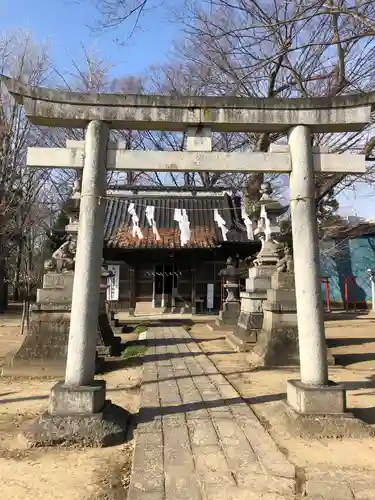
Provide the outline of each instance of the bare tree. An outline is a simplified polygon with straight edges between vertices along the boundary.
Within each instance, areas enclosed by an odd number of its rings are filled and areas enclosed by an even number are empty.
[[[248,97],[275,97],[279,98],[325,96],[333,97],[346,93],[366,92],[374,89],[374,67],[371,61],[374,56],[373,32],[356,20],[351,7],[347,13],[349,2],[341,1],[313,2],[302,2],[297,0],[271,1],[262,2],[243,0],[192,0],[186,7],[182,16],[186,38],[177,43],[175,52],[182,64],[187,65],[197,78],[201,77],[203,93],[214,95],[232,95]],[[353,149],[364,151],[368,154],[375,144],[371,124],[366,130],[355,134],[330,134],[314,136],[315,144],[329,145],[331,151],[340,152]],[[283,140],[283,136],[278,134],[248,134],[247,139],[248,148],[255,150],[267,150],[271,142]],[[317,178],[317,194],[319,198],[330,192],[342,176]],[[255,197],[261,177],[251,175],[247,187],[250,199]],[[361,13],[363,18],[374,19],[374,2],[367,2]],[[370,163],[369,172],[374,168]]]
[[[4,125],[4,129],[0,146],[0,195],[1,199],[0,268],[0,289],[4,290],[5,274],[15,286],[17,299],[26,240],[29,236],[28,232],[31,225],[33,207],[44,185],[48,180],[48,172],[32,171],[25,168],[27,147],[42,144],[42,134],[25,119],[22,108],[2,88],[0,94],[0,118]],[[43,85],[47,78],[50,62],[48,45],[37,45],[27,31],[17,31],[0,38],[0,72],[7,74],[21,82],[32,86],[37,85]]]
[[[228,95],[270,97],[286,97],[335,96],[345,93],[365,92],[374,89],[374,67],[371,62],[374,56],[373,37],[375,33],[375,3],[370,0],[282,0],[187,0],[172,6],[179,9],[179,21],[184,25],[186,38],[178,43],[177,52],[181,73],[191,72],[190,80],[194,80],[194,92],[216,95]],[[101,29],[128,25],[130,20],[136,27],[149,9],[173,5],[152,0],[96,0]],[[315,136],[315,143],[329,145],[332,152],[353,149],[364,152],[372,162],[371,152],[375,144],[371,127],[358,134]],[[272,134],[252,134],[244,138],[230,139],[242,148],[246,142],[249,149],[266,150],[271,142],[279,140],[280,136]],[[317,178],[317,197],[321,198],[345,178],[342,174]],[[250,197],[255,196],[260,180],[260,176],[250,176],[247,188]],[[175,90],[180,93],[193,88],[185,85]],[[344,187],[351,183],[354,179],[350,177],[345,179]],[[369,164],[369,173],[372,174],[373,165]],[[163,85],[171,81],[167,78]]]

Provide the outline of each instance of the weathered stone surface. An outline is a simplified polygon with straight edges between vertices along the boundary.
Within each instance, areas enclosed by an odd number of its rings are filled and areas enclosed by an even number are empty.
[[[66,416],[52,415],[46,413],[40,417],[23,431],[22,437],[26,442],[27,446],[31,447],[64,445],[74,445],[78,444],[82,446],[93,447],[103,447],[115,445],[122,443],[125,439],[129,415],[127,411],[119,407],[108,402],[101,413],[89,415],[78,415]]]
[[[66,415],[87,414],[96,414],[103,411],[105,403],[106,384],[104,380],[95,380],[90,385],[77,387],[70,387],[59,381],[51,390],[48,409],[49,414],[62,416]]]
[[[363,438],[373,437],[375,433],[371,426],[356,418],[351,413],[333,414],[329,415],[325,414],[302,414],[295,411],[285,402],[279,402],[284,416],[284,423],[292,435],[303,439],[344,438],[362,439]]]
[[[55,290],[60,289],[67,289],[71,292],[72,290],[74,277],[74,273],[72,272],[56,273],[58,272],[47,272],[43,277],[43,289],[51,289]]]
[[[66,359],[70,319],[70,312],[61,311],[51,312],[53,311],[43,312],[31,311],[29,327],[28,331],[21,346],[15,356],[15,360],[30,360],[35,359],[58,360],[58,361]]]
[[[261,331],[259,332],[257,342],[253,350],[248,356],[249,363],[260,366],[299,365],[299,348],[298,339],[297,310],[294,283],[294,276],[292,272],[274,273],[271,279],[271,287],[267,294],[267,299],[263,304],[263,323]]]
[[[26,114],[32,122],[41,125],[50,125],[71,128],[83,128],[92,120],[108,121],[113,128],[184,131],[189,126],[193,127],[206,122],[208,117],[212,131],[285,132],[285,123],[291,127],[303,123],[309,126],[316,132],[337,132],[360,131],[370,120],[371,109],[375,100],[374,93],[345,95],[334,98],[306,98],[295,99],[212,97],[193,97],[189,96],[176,98],[165,96],[130,95],[122,96],[115,94],[92,94],[22,86],[15,80],[1,76],[10,93],[18,99],[22,98]]]
[[[234,479],[230,472],[230,470],[224,454],[220,447],[216,445],[217,446],[203,446],[193,447],[193,454],[194,452],[196,471],[201,482],[207,485],[235,485]]]
[[[263,265],[249,269],[249,276],[246,281],[246,290],[240,294],[241,298],[241,305],[237,323],[233,331],[228,334],[227,339],[228,344],[236,351],[247,351],[251,350],[256,342],[263,323],[263,303],[267,297],[267,291],[270,287],[271,283],[271,278],[275,271],[275,266],[267,265]]]
[[[236,476],[238,486],[242,488],[247,487],[252,491],[259,492],[259,494],[267,493],[285,497],[286,498],[293,498],[295,491],[295,483],[294,479],[277,477],[267,474],[258,474],[245,472],[242,469]],[[342,497],[335,497],[338,498]]]
[[[324,499],[325,500],[353,500],[354,498],[351,489],[348,484],[344,482],[340,482],[340,483],[336,481],[332,482],[313,480],[308,480],[306,487],[306,494],[307,498],[311,498],[314,500]]]
[[[148,337],[158,339],[157,345],[150,347],[149,354],[154,357],[145,366],[145,376],[148,382],[143,385],[141,392],[140,410],[136,434],[135,456],[128,500],[144,499],[172,499],[200,500],[204,498],[219,499],[265,499],[274,500],[278,487],[280,491],[280,498],[287,498],[294,485],[294,466],[288,462],[259,422],[249,406],[242,400],[232,386],[182,328],[154,328],[149,330]],[[154,381],[156,376],[155,365],[159,376],[163,377],[157,385]],[[178,339],[178,343],[172,346],[169,339]],[[179,379],[180,372],[185,374]]]
[[[298,380],[289,380],[287,383],[287,399],[290,406],[299,413],[320,415],[325,414],[343,414],[346,410],[346,392],[344,386],[332,382],[325,386],[306,386]]]
[[[223,310],[219,312],[219,316],[216,320],[217,326],[222,327],[235,326],[237,323],[240,310],[240,302],[225,302],[223,306]]]
[[[192,471],[189,467],[183,466],[177,466],[165,465],[165,500],[201,500],[201,493],[197,478],[192,475]]]
[[[130,487],[145,492],[164,491],[164,460],[163,453],[162,432],[141,434],[136,436],[135,448],[133,460],[132,473],[132,478]]]

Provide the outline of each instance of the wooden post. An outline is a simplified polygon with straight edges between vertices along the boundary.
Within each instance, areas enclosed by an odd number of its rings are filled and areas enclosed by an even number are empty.
[[[130,292],[129,303],[129,314],[134,317],[136,305],[135,281],[135,270],[132,266],[129,269],[129,278]]]
[[[165,307],[165,266],[163,263],[162,270],[162,289],[161,302],[161,306],[162,308]]]
[[[192,308],[192,314],[195,315],[196,313],[196,272],[195,268],[193,268],[191,269],[192,277],[192,286],[191,299],[192,305],[191,310]]]
[[[153,269],[153,282],[152,299],[152,308],[155,308],[156,306],[156,267],[154,264]]]
[[[178,282],[177,277],[176,275],[176,281],[175,279],[175,270],[174,259],[174,255],[173,253],[172,264],[172,295],[171,304],[172,312],[174,312],[175,308],[175,296],[174,292],[175,286],[175,280],[177,285]]]

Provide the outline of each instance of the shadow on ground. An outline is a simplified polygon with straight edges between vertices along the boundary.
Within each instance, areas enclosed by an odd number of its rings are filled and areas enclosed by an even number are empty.
[[[334,354],[335,362],[336,365],[347,366],[352,365],[356,363],[358,363],[370,361],[375,361],[375,352],[371,352],[369,353],[358,353],[338,354]]]
[[[370,314],[369,311],[359,311],[355,312],[351,311],[348,312],[344,311],[339,311],[337,312],[330,312],[332,313],[325,312],[324,319],[325,317],[325,321],[346,321],[357,320],[355,321],[362,320],[374,320],[375,322],[375,317]]]
[[[354,345],[361,345],[374,342],[375,344],[375,338],[361,337],[355,337],[351,338],[333,338],[327,339],[327,344],[328,348],[344,347]]]
[[[201,410],[206,410],[218,408],[226,408],[231,406],[245,403],[249,405],[253,405],[284,400],[286,397],[286,393],[280,393],[276,394],[270,394],[246,398],[239,397],[228,399],[220,399],[212,401],[203,401],[178,405],[174,405],[159,407],[143,407],[138,415],[137,423],[143,423],[153,421],[155,418],[160,416],[184,414]]]

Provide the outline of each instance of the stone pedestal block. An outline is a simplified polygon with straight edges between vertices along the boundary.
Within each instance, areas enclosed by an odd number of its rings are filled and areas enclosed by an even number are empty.
[[[346,409],[346,394],[343,386],[332,382],[324,386],[308,386],[303,384],[298,380],[289,380],[287,383],[287,400],[292,409],[299,413],[313,415],[339,415],[345,413]]]
[[[31,305],[28,330],[20,349],[10,361],[12,369],[19,361],[42,360],[49,362],[66,362],[71,312],[72,291],[74,276],[74,271],[66,271],[61,273],[53,272],[47,272],[43,278],[43,289],[37,289],[37,303]],[[102,281],[100,297],[100,310],[97,327],[97,355],[102,356],[113,355],[119,351],[121,339],[115,336],[109,323],[105,305],[107,285]]]
[[[57,303],[71,304],[72,294],[71,290],[61,289],[55,289],[50,288],[46,289],[38,289],[37,292],[36,299],[38,304],[53,304]]]
[[[261,366],[299,365],[298,327],[297,324],[295,290],[293,273],[287,272],[285,273],[275,273],[272,277],[271,284],[271,288],[267,293],[267,299],[263,304],[263,323],[261,332],[259,333],[257,342],[252,352],[248,357],[249,363]]]
[[[97,380],[86,386],[71,387],[66,385],[62,382],[58,382],[51,390],[49,401],[48,412],[51,415],[69,416],[70,415],[88,415],[102,412],[105,404],[106,384],[104,380]]]
[[[240,310],[240,303],[236,301],[231,302],[225,302],[223,306],[223,310],[219,312],[219,316],[216,320],[217,326],[222,327],[234,327],[237,323]]]
[[[72,293],[73,282],[74,278],[74,274],[71,270],[66,272],[60,273],[54,272],[50,272],[46,273],[43,277],[43,289],[48,289],[59,290],[63,289],[68,290]]]
[[[271,285],[271,278],[275,271],[275,266],[269,266],[263,265],[249,269],[249,276],[246,281],[246,291],[240,294],[241,302],[240,311],[235,329],[227,337],[227,341],[231,347],[238,351],[247,351],[252,349],[257,340],[258,334],[262,327],[263,321],[263,303],[267,297],[267,291]]]
[[[44,305],[33,304],[30,309],[29,328],[22,344],[14,357],[15,360],[29,360],[40,359],[62,361],[66,360],[70,318],[70,304],[62,304],[50,303],[48,308]]]

